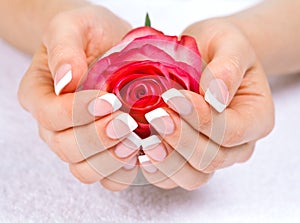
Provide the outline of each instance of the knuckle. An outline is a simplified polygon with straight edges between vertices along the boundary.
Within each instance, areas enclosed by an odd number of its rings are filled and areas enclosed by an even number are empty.
[[[183,187],[183,188],[189,191],[191,191],[195,190],[199,188],[205,184],[207,183],[210,178],[210,175],[208,174],[204,174],[202,173],[203,176],[199,177],[198,177],[193,181],[195,182],[190,182],[192,183]]]
[[[69,162],[69,160],[65,154],[63,153],[62,144],[62,140],[59,133],[56,133],[52,134],[52,135],[48,141],[48,144],[50,148],[54,151],[61,160],[65,162]]]
[[[73,122],[73,110],[72,103],[70,106],[69,100],[59,100],[58,103],[58,116],[64,119],[63,123],[69,123],[67,124],[70,125],[65,127],[70,127]],[[58,129],[62,130],[63,127],[62,126],[58,126]],[[69,98],[71,102],[73,102],[74,101]]]
[[[64,52],[64,48],[63,43],[56,43],[50,50],[49,48],[50,52],[48,52],[54,56],[55,55],[57,57],[62,56],[62,52]]]
[[[244,136],[245,136],[246,129],[241,127],[237,127],[234,131],[231,129],[226,129],[225,131],[225,135],[222,144],[222,146],[227,147],[231,147],[235,146],[244,140]]]
[[[240,159],[239,161],[238,159],[238,163],[243,163],[248,161],[251,157],[254,151],[255,147],[255,143],[248,143],[246,146],[250,147],[249,148],[245,150],[241,158]]]
[[[211,129],[212,122],[212,118],[211,114],[207,113],[201,113],[203,114],[199,114],[199,122],[198,129],[196,130],[200,131],[204,129],[209,130],[207,129]]]
[[[35,113],[36,113],[36,118],[41,125],[50,130],[55,131],[61,131],[68,128],[72,126],[73,117],[72,119],[73,113],[72,106],[69,106],[69,103],[64,100],[58,99],[60,100],[56,100],[55,105],[56,106],[51,106],[51,108],[56,110],[48,111],[50,110],[46,111],[47,107],[43,106],[40,106]],[[50,112],[52,113],[54,114],[50,114]]]
[[[48,130],[46,130],[41,126],[39,124],[38,129],[38,134],[41,139],[45,142],[47,143],[49,142],[50,134],[50,133],[45,132]]]
[[[235,56],[231,56],[229,59],[229,63],[227,63],[227,65],[226,69],[231,73],[235,74],[239,74],[242,73],[241,65],[241,61],[240,61],[239,57]]]
[[[242,75],[244,71],[243,71],[239,57],[235,56],[231,56],[231,57],[224,58],[223,69],[223,73],[224,79],[228,81],[230,85],[234,84],[230,82],[233,82],[234,80],[234,78],[232,77],[240,76]],[[232,86],[228,86],[229,88]]]
[[[35,116],[39,124],[46,128],[47,129],[54,131],[58,131],[59,130],[57,125],[55,121],[48,116],[46,110],[44,109],[46,108],[42,106],[38,108],[35,113]]]

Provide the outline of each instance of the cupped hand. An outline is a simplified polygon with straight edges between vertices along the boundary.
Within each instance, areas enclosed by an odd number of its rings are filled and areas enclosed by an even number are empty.
[[[172,90],[162,95],[169,107],[152,113],[149,117],[150,123],[160,135],[156,140],[149,140],[156,143],[150,143],[149,150],[145,149],[146,157],[141,159],[144,174],[149,182],[163,188],[171,188],[179,186],[189,190],[195,189],[205,183],[216,170],[248,160],[252,154],[257,140],[265,136],[272,130],[274,123],[274,109],[271,94],[266,76],[246,36],[234,25],[224,19],[214,19],[193,24],[184,31],[183,35],[190,35],[196,38],[203,59],[207,64],[202,73],[200,95],[189,91],[182,91]]]
[[[69,163],[71,171],[81,181],[88,183],[99,181],[107,188],[113,190],[120,190],[126,188],[135,177],[137,172],[135,152],[123,159],[117,158],[112,151],[117,148],[121,140],[126,137],[133,131],[135,122],[119,111],[120,104],[117,98],[105,92],[93,91],[82,91],[74,93],[84,77],[90,64],[98,57],[118,42],[129,31],[130,26],[125,22],[106,9],[99,6],[87,5],[86,7],[78,8],[61,13],[53,18],[44,34],[42,45],[33,58],[32,63],[21,82],[18,94],[19,100],[23,107],[37,119],[40,136],[61,159]],[[118,127],[118,125],[122,125],[121,131],[116,135],[116,131],[110,130]],[[124,124],[120,120],[131,120],[131,126]]]

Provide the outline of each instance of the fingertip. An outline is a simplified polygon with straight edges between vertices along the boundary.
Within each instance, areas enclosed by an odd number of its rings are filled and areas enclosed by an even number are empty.
[[[47,50],[46,54],[48,58],[48,66],[54,81],[54,90],[57,96],[58,94],[74,92],[82,81],[82,79],[87,72],[88,66],[87,58],[82,41],[79,37],[75,37],[71,39],[64,36],[60,36],[63,34],[53,37],[53,39],[45,43],[44,43]]]
[[[211,80],[205,93],[205,101],[211,105],[214,109],[220,113],[224,111],[228,104],[229,98],[229,92],[228,88],[225,83],[222,79],[216,78],[218,79],[215,79]]]
[[[54,79],[54,88],[56,95],[59,95],[64,88],[72,81],[73,76],[72,72],[72,68],[70,64],[64,64],[60,66],[60,67],[55,74]]]

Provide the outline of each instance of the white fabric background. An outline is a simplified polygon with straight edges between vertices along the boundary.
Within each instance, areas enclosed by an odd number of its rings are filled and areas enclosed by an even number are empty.
[[[300,149],[299,145],[300,129],[300,75],[291,76],[284,78],[272,78],[271,83],[276,109],[276,126],[274,130],[269,136],[258,142],[256,150],[252,158],[247,163],[231,167],[217,172],[208,184],[193,192],[189,192],[179,189],[165,191],[151,186],[137,187],[132,187],[122,192],[114,193],[103,189],[99,184],[87,185],[82,184],[72,177],[68,170],[67,165],[61,162],[38,137],[36,123],[30,115],[21,109],[17,101],[16,96],[19,81],[30,63],[30,58],[11,47],[0,39],[0,149],[1,153],[0,170],[0,222],[134,222],[217,222],[252,222],[300,222]],[[194,1],[190,0],[158,1],[119,1],[103,0],[98,2],[107,6],[112,10],[130,21],[135,27],[143,24],[146,10],[150,13],[154,27],[163,30],[169,34],[178,34],[186,25],[199,19],[233,12],[255,3],[255,1],[230,0]]]

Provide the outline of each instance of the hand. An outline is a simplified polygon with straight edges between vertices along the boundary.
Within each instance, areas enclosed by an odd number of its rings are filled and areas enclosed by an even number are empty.
[[[120,190],[127,187],[135,177],[137,170],[135,166],[136,158],[135,154],[123,159],[117,159],[111,151],[117,146],[119,142],[133,130],[132,128],[122,128],[124,131],[113,137],[109,133],[108,126],[115,127],[110,124],[119,118],[122,113],[118,111],[119,106],[115,97],[112,102],[104,100],[99,96],[106,95],[106,92],[90,91],[83,91],[74,93],[82,78],[87,71],[88,66],[100,55],[110,48],[126,34],[130,28],[128,24],[102,7],[89,5],[89,6],[64,12],[53,18],[45,32],[42,45],[33,58],[32,63],[21,83],[18,94],[19,100],[23,107],[31,113],[37,119],[40,136],[61,159],[68,162],[72,173],[80,180],[86,183],[100,181],[107,188],[113,190]],[[117,120],[114,124],[120,124]]]
[[[201,80],[201,95],[187,91],[183,91],[171,100],[169,94],[167,103],[173,110],[166,109],[168,116],[163,112],[153,120],[152,126],[161,134],[162,143],[149,151],[145,150],[146,155],[150,158],[152,164],[145,162],[144,173],[149,182],[163,188],[171,188],[179,186],[189,190],[196,189],[207,181],[213,172],[218,169],[248,160],[253,152],[256,141],[265,136],[272,130],[274,123],[274,109],[270,91],[265,74],[252,48],[247,39],[237,27],[222,19],[214,19],[190,25],[182,34],[195,36],[204,61],[208,63],[203,72]]]

